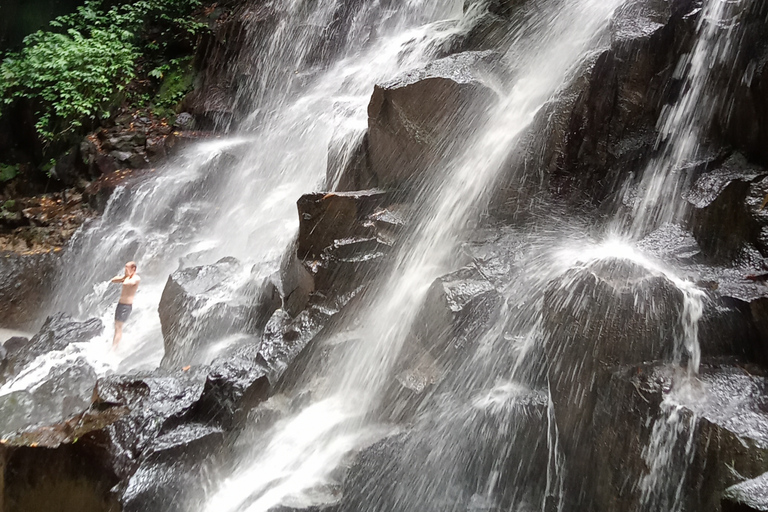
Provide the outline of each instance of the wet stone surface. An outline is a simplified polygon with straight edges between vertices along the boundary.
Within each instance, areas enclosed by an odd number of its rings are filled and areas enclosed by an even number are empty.
[[[162,295],[159,310],[165,348],[162,365],[167,368],[181,367],[193,364],[208,363],[212,359],[211,350],[226,336],[239,335],[244,339],[241,343],[254,343],[264,325],[271,314],[280,305],[276,289],[269,279],[254,279],[239,261],[233,258],[225,258],[213,265],[194,267],[177,271],[170,276]]]
[[[92,319],[85,321],[79,321],[64,313],[57,313],[47,318],[39,332],[30,339],[22,338],[13,338],[5,343],[6,354],[5,375],[0,374],[0,381],[3,381],[16,373],[39,356],[49,352],[62,350],[74,343],[86,343],[103,332],[104,327],[100,319]]]

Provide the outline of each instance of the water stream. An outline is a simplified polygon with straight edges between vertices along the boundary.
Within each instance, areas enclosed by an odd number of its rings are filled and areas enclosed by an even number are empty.
[[[325,391],[308,407],[267,434],[280,442],[244,455],[239,467],[211,498],[205,508],[210,511],[266,511],[283,501],[328,483],[330,474],[345,454],[359,446],[378,427],[366,423],[366,414],[376,406],[391,369],[408,334],[427,290],[434,279],[450,270],[459,238],[473,210],[481,209],[489,188],[494,184],[517,137],[530,123],[537,112],[566,81],[569,75],[599,40],[598,35],[619,2],[572,0],[544,9],[521,29],[513,45],[518,59],[518,77],[492,111],[486,126],[467,147],[464,155],[441,170],[442,176],[419,194],[421,217],[397,258],[394,271],[361,315],[359,337],[366,341],[351,348],[337,367],[322,369],[328,382]],[[325,428],[317,428],[312,422],[321,417]],[[282,446],[304,447],[286,453]],[[283,437],[289,432],[295,432],[297,439]]]
[[[67,256],[68,271],[57,284],[53,309],[101,318],[108,330],[89,344],[42,356],[0,390],[0,395],[40,384],[51,368],[84,356],[99,373],[156,368],[164,352],[157,309],[168,276],[179,268],[211,263],[231,255],[247,263],[229,290],[274,274],[299,225],[294,203],[303,193],[335,187],[335,176],[326,182],[327,149],[332,139],[342,140],[342,160],[367,128],[367,105],[374,85],[439,58],[444,44],[473,28],[475,11],[463,12],[463,1],[409,0],[393,8],[383,0],[362,2],[347,15],[348,29],[338,47],[325,46],[322,29],[339,13],[340,0],[284,1],[284,13],[265,44],[253,49],[251,78],[237,102],[252,112],[237,134],[193,145],[145,182],[116,191],[102,217],[78,233]],[[747,0],[709,0],[704,4],[693,50],[679,63],[677,76],[684,84],[682,96],[666,109],[659,124],[658,152],[642,175],[629,229],[619,237],[615,225],[598,237],[576,219],[550,219],[511,235],[516,241],[515,277],[503,289],[504,302],[498,317],[481,333],[463,364],[431,391],[415,414],[395,475],[409,484],[392,491],[383,484],[372,491],[366,510],[466,510],[562,510],[566,467],[552,397],[537,389],[536,351],[545,343],[544,310],[546,289],[569,273],[608,259],[625,261],[670,281],[684,296],[671,362],[685,369],[654,423],[649,443],[642,455],[650,471],[638,482],[643,510],[679,511],[681,488],[693,446],[695,417],[683,414],[673,398],[695,382],[701,360],[698,332],[705,294],[664,263],[638,250],[636,241],[663,224],[683,222],[686,212],[680,193],[701,155],[702,142],[718,102],[712,86],[714,69],[731,58],[737,17]],[[621,0],[560,0],[541,3],[508,37],[511,80],[497,89],[498,101],[481,115],[486,121],[463,145],[458,157],[424,173],[435,177],[416,192],[416,217],[380,286],[338,331],[354,331],[354,338],[330,366],[313,370],[307,402],[263,432],[258,424],[245,429],[236,445],[243,450],[221,474],[211,478],[207,500],[193,509],[211,512],[265,512],[278,505],[310,506],[335,500],[332,490],[351,454],[379,440],[399,435],[399,430],[377,414],[431,284],[460,265],[460,249],[475,227],[523,134],[547,102],[568,85],[585,61],[606,45],[605,30]],[[109,350],[116,289],[105,283],[129,258],[138,261],[142,282],[132,320],[117,354]],[[546,424],[546,432],[532,431],[531,424]],[[532,419],[544,404],[545,417]]]
[[[462,2],[414,1],[391,11],[377,1],[364,3],[349,15],[351,26],[342,48],[329,64],[310,61],[308,56],[325,37],[322,21],[343,6],[338,0],[323,0],[308,7],[302,2],[287,2],[281,20],[273,29],[268,45],[258,50],[259,73],[253,74],[262,81],[251,86],[258,91],[258,110],[236,135],[197,144],[156,172],[157,176],[133,187],[116,190],[102,217],[78,233],[69,248],[64,272],[55,287],[51,311],[68,311],[81,318],[100,317],[106,327],[104,335],[83,347],[76,347],[99,371],[149,369],[158,366],[164,350],[157,308],[169,274],[180,268],[211,263],[231,255],[247,263],[239,283],[230,283],[231,288],[260,280],[276,271],[280,260],[298,230],[295,200],[304,193],[325,188],[327,147],[335,130],[353,137],[366,127],[368,101],[374,84],[407,69],[424,64],[440,52],[442,43],[469,28],[457,22]],[[142,279],[130,323],[125,328],[124,341],[116,354],[110,351],[114,310],[120,288],[106,283],[129,260],[137,261]],[[45,376],[53,366],[72,360],[65,354],[49,354],[33,362],[25,375]],[[386,21],[373,30],[372,26],[382,12],[386,13]],[[4,392],[19,388],[23,383],[7,382]],[[285,62],[295,62],[295,69],[286,75]]]

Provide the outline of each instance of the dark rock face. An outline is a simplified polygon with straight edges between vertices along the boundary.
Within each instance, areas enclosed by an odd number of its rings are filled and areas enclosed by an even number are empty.
[[[326,189],[344,192],[366,190],[374,188],[375,180],[370,167],[368,144],[368,135],[366,131],[363,135],[344,133],[335,133],[329,145],[326,179]]]
[[[765,21],[767,12],[765,4],[761,2],[753,2],[744,7],[740,20],[740,38],[736,52],[718,86],[724,90],[724,95],[728,100],[721,103],[719,107],[716,131],[726,142],[748,154],[750,158],[764,165],[768,165],[768,104],[765,99],[768,88],[767,60],[768,50],[765,45],[765,41],[768,36],[768,26]],[[729,80],[734,75],[744,76],[744,80]]]
[[[504,400],[484,402],[479,396],[473,404],[444,397],[444,409],[431,421],[423,421],[405,432],[390,436],[361,451],[350,468],[343,486],[344,494],[340,507],[343,512],[365,509],[375,511],[401,510],[406,511],[438,511],[448,507],[525,510],[540,510],[546,476],[546,396],[539,392],[521,390]]]
[[[6,372],[3,379],[19,370],[39,356],[51,351],[62,350],[72,343],[81,343],[89,341],[103,332],[104,327],[101,321],[97,319],[91,319],[83,322],[77,321],[67,314],[63,313],[58,313],[48,317],[38,333],[25,343],[25,338],[12,338],[10,346],[5,346],[8,352],[6,362]]]
[[[693,10],[694,3],[687,0],[657,1],[636,0],[625,3],[617,9],[611,21],[609,45],[586,61],[576,78],[541,109],[525,134],[520,155],[510,160],[510,174],[502,179],[495,203],[496,215],[503,216],[521,200],[521,193],[533,186],[537,191],[543,183],[554,198],[581,205],[588,204],[591,208],[612,206],[616,193],[627,179],[640,174],[654,152],[657,135],[656,125],[665,104],[670,103],[679,93],[678,81],[673,76],[680,55],[693,45],[696,23],[695,17],[686,16]]]
[[[0,324],[7,327],[16,328],[29,328],[44,308],[50,283],[57,269],[58,257],[55,253],[31,255],[26,256],[12,253],[2,253],[0,257]]]
[[[150,176],[151,171],[146,169],[136,170],[125,169],[107,172],[89,184],[84,191],[84,198],[93,209],[101,213],[105,211],[110,198],[118,187],[122,186],[129,189],[137,185]]]
[[[471,136],[484,116],[485,110],[495,99],[495,93],[478,78],[480,69],[489,72],[496,57],[493,53],[468,52],[437,61],[422,70],[408,73],[391,81],[375,87],[368,109],[369,122],[368,139],[369,161],[377,186],[388,188],[408,187],[425,179],[425,171],[435,169],[459,150],[457,142]]]
[[[545,352],[547,373],[563,450],[567,459],[576,461],[587,460],[597,439],[590,428],[599,390],[604,388],[607,368],[618,365],[639,363],[651,360],[669,360],[672,356],[684,302],[684,295],[667,277],[628,261],[607,258],[582,269],[575,269],[551,284],[545,296],[544,325],[546,340]],[[568,496],[581,496],[586,482],[575,476],[576,480],[568,484]],[[584,475],[578,470],[568,470],[569,475]]]
[[[596,440],[595,458],[580,465],[585,471],[588,467],[597,472],[588,478],[594,482],[595,508],[601,510],[632,510],[639,506],[644,479],[652,468],[642,455],[655,440],[672,451],[668,465],[653,488],[651,507],[671,505],[677,484],[682,480],[680,502],[692,510],[720,510],[719,501],[726,488],[745,478],[752,478],[763,473],[768,464],[765,440],[764,378],[750,374],[743,369],[726,365],[719,367],[704,367],[700,378],[688,388],[678,393],[676,386],[685,380],[675,368],[646,366],[617,369],[601,392],[592,423]],[[676,433],[665,429],[670,414],[677,415]],[[651,458],[665,456],[652,453]]]
[[[740,154],[733,154],[718,167],[699,176],[686,198],[693,207],[691,226],[698,243],[707,256],[716,260],[727,261],[737,256],[747,244],[765,249],[763,231],[768,232],[768,212],[764,211],[763,202],[768,190],[768,182],[763,183],[768,175],[768,170],[749,164]]]
[[[18,512],[33,510],[89,511],[96,512],[119,510],[119,504],[111,489],[120,481],[109,462],[108,448],[103,444],[102,428],[115,421],[126,412],[124,408],[113,408],[109,410],[82,414],[57,426],[46,428],[0,444],[0,480],[3,490],[2,500],[3,510]]]
[[[159,310],[166,351],[162,365],[169,367],[201,363],[211,359],[206,354],[212,345],[228,335],[235,334],[256,335],[265,324],[270,314],[280,305],[274,285],[268,280],[258,284],[240,284],[238,276],[242,277],[245,271],[240,263],[233,258],[225,258],[214,265],[195,267],[178,271],[170,276],[162,295]]]
[[[349,312],[353,301],[364,292],[362,286],[348,293],[327,298],[319,294],[313,295],[301,312],[294,316],[282,309],[278,309],[269,320],[265,328],[259,353],[267,367],[270,384],[275,385],[282,380],[293,383],[301,377],[301,370],[306,368],[313,356],[311,346],[327,329],[331,330],[341,311]]]
[[[386,209],[387,195],[378,189],[368,191],[308,194],[301,197],[298,202],[300,223],[296,254],[313,279],[312,291],[327,291],[334,287],[336,293],[346,293],[357,287],[371,271],[379,266],[389,252],[399,228],[406,222],[391,209]]]
[[[383,414],[401,421],[413,415],[421,403],[440,382],[458,373],[477,346],[479,339],[496,318],[503,302],[503,297],[493,284],[474,266],[468,266],[439,278],[432,284],[414,323],[412,330],[396,365],[395,378],[386,393],[385,403],[389,404]]]
[[[460,349],[471,343],[481,334],[483,328],[491,322],[502,301],[502,297],[491,282],[475,267],[466,267],[440,278],[432,284],[425,300],[425,310],[419,315],[423,320],[416,325],[416,337],[424,342],[426,350],[434,354],[441,354],[449,343]]]

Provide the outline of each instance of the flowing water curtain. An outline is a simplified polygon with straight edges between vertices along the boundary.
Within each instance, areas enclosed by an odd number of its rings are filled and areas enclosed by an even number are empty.
[[[729,71],[728,66],[738,49],[739,31],[743,15],[748,9],[750,0],[709,0],[700,12],[696,40],[692,51],[682,59],[677,68],[684,85],[682,95],[676,104],[666,108],[659,123],[660,133],[657,144],[661,149],[660,155],[652,160],[646,170],[640,186],[641,196],[635,205],[631,234],[638,238],[660,225],[684,220],[686,205],[681,194],[695,167],[695,160],[701,156],[704,139],[720,103],[724,98],[719,97],[718,74]],[[640,492],[641,510],[657,510],[680,511],[684,502],[683,491],[688,469],[693,459],[697,417],[674,403],[673,396],[666,396],[654,422],[649,441],[642,454],[649,472],[636,484]],[[689,283],[683,287],[684,303],[679,330],[675,337],[674,363],[688,368],[678,376],[671,394],[686,392],[696,382],[701,355],[698,337],[699,323],[703,313],[704,292]]]
[[[254,47],[257,63],[247,59],[232,65],[246,76],[239,90],[258,89],[258,93],[240,106],[254,112],[244,116],[243,133],[208,143],[197,144],[177,156],[145,182],[117,189],[101,218],[78,233],[67,253],[68,269],[55,285],[53,310],[72,311],[84,316],[99,315],[109,324],[115,297],[103,282],[128,260],[138,259],[144,279],[134,313],[130,347],[145,346],[139,354],[129,355],[137,365],[155,366],[162,353],[157,309],[168,275],[180,267],[213,263],[224,256],[234,256],[254,264],[264,276],[275,271],[296,230],[295,199],[324,181],[328,135],[336,122],[366,119],[366,100],[374,83],[402,66],[414,65],[439,48],[441,38],[450,37],[450,29],[436,34],[432,45],[413,29],[417,24],[434,21],[462,7],[456,3],[415,1],[401,13],[389,12],[382,3],[326,0],[319,2],[288,1],[262,6],[270,15],[256,25],[241,53],[248,54],[249,45]],[[317,54],[317,44],[331,44],[321,22],[341,13],[351,27],[332,52],[330,47]],[[386,11],[388,30],[375,26],[377,7]],[[346,102],[350,105],[337,117],[338,104]],[[371,42],[388,38],[393,41],[377,47]],[[257,280],[258,275],[245,278]]]
[[[360,315],[363,343],[348,351],[338,366],[324,369],[327,391],[281,428],[281,432],[292,431],[301,432],[301,439],[284,439],[277,430],[269,434],[287,445],[308,447],[292,453],[297,459],[282,456],[274,466],[282,444],[274,445],[275,455],[271,450],[246,456],[239,470],[221,486],[208,502],[206,510],[265,510],[294,493],[299,493],[326,481],[342,456],[357,445],[370,427],[365,420],[366,412],[380,402],[383,385],[410,329],[420,303],[433,280],[450,269],[451,259],[463,228],[472,212],[480,210],[518,136],[555,92],[566,83],[574,70],[596,42],[595,38],[605,26],[619,1],[589,0],[570,0],[544,6],[524,29],[515,49],[519,73],[491,114],[491,119],[473,140],[467,141],[464,154],[446,166],[440,179],[431,182],[420,196],[422,216],[398,256],[394,274],[380,289],[366,312]],[[336,418],[337,424],[308,432],[291,426],[306,422],[309,413],[325,409],[325,418]],[[259,476],[274,473],[282,475],[279,482]],[[426,472],[425,476],[437,480],[440,476]],[[421,487],[432,488],[433,479]]]
[[[699,419],[695,414],[674,403],[674,399],[668,398],[662,402],[659,414],[654,423],[648,445],[644,448],[642,456],[648,468],[648,473],[637,483],[640,490],[640,510],[649,512],[653,511],[680,512],[685,502],[686,471],[693,461],[695,450],[696,427]]]
[[[656,145],[658,153],[648,164],[641,178],[635,201],[630,234],[637,239],[663,224],[683,221],[687,208],[681,194],[706,152],[705,140],[720,104],[725,98],[720,97],[722,78],[730,75],[732,62],[738,49],[739,28],[752,0],[708,0],[700,10],[695,42],[692,50],[681,59],[676,68],[676,78],[682,80],[681,96],[673,105],[665,107],[658,124],[659,133]]]

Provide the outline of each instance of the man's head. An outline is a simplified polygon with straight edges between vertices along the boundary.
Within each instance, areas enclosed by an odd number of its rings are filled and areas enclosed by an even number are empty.
[[[125,272],[127,276],[132,277],[136,272],[137,268],[137,264],[133,261],[129,261],[129,262],[125,264]]]

